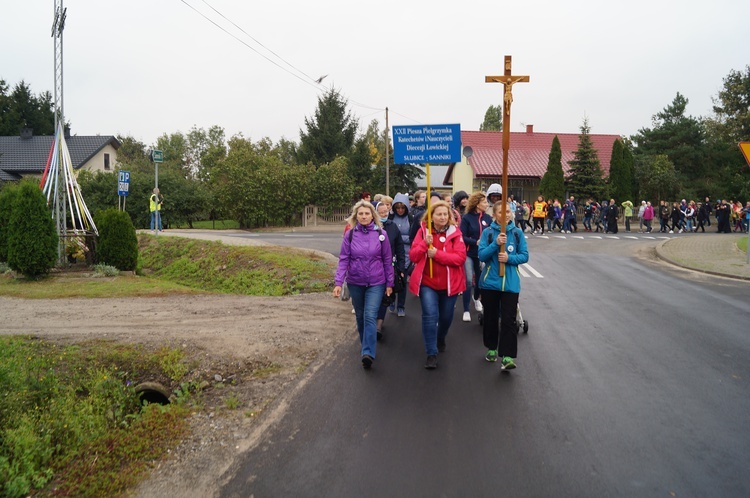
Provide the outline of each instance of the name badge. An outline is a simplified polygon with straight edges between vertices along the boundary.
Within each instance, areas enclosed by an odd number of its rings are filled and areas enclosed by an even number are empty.
[[[507,247],[507,252],[512,253],[514,250],[514,246],[510,245],[508,246]]]
[[[445,236],[442,236],[439,238],[440,242],[444,243],[446,240]]]
[[[381,234],[379,237],[380,242],[383,242],[385,240],[385,236]]]

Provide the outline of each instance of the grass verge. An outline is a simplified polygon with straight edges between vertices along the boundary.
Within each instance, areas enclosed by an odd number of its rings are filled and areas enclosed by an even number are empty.
[[[277,296],[326,291],[332,287],[333,267],[319,256],[312,252],[272,246],[231,246],[216,242],[174,237],[161,237],[145,234],[139,236],[139,262],[141,275],[122,273],[115,277],[96,277],[90,272],[52,272],[48,277],[38,280],[18,278],[9,273],[0,276],[0,295],[13,297],[34,299],[83,297],[87,298],[146,297],[174,294],[193,294],[210,292],[249,295]]]
[[[143,379],[174,379],[175,373],[188,371],[176,366],[184,361],[180,350],[163,349],[152,353],[139,346],[96,341],[63,346],[29,337],[0,337],[0,391],[3,395],[0,411],[0,496],[15,498],[29,495],[94,497],[119,495],[145,477],[150,465],[178,443],[186,431],[190,405],[189,396],[167,406],[149,405],[144,409],[134,388]]]

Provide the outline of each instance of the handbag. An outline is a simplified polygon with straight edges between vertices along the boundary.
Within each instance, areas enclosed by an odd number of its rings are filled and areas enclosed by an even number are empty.
[[[350,298],[350,294],[347,283],[343,282],[341,291],[340,298],[343,301],[348,301]]]
[[[405,277],[401,275],[399,271],[394,271],[394,284],[392,288],[392,294],[397,294],[404,291],[406,287]]]

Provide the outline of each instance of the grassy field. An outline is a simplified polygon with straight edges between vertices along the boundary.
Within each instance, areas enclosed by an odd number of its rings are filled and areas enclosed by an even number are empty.
[[[189,380],[192,368],[179,349],[146,350],[139,346],[96,341],[64,346],[25,336],[4,336],[0,341],[0,497],[49,496],[105,497],[121,495],[145,477],[150,467],[170,448],[178,443],[187,431],[187,418],[200,400],[194,385]],[[20,298],[107,297],[150,296],[180,293],[226,293],[276,296],[328,290],[332,287],[332,266],[313,253],[288,248],[229,246],[216,242],[146,235],[139,237],[139,269],[136,275],[122,273],[115,277],[95,277],[56,271],[41,280],[18,278],[8,272],[0,276],[0,295]],[[140,381],[162,378],[166,385],[179,385],[176,401],[166,406],[154,405],[143,406],[134,388]]]

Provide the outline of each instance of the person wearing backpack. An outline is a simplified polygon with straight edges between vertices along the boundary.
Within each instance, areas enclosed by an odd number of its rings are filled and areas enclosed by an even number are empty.
[[[364,369],[370,369],[376,357],[377,327],[377,316],[384,294],[390,296],[394,283],[394,271],[390,246],[382,229],[379,218],[373,205],[367,201],[361,200],[353,206],[348,222],[351,228],[342,240],[338,265],[335,277],[334,297],[340,297],[344,281],[346,281],[356,316],[356,322],[361,344],[361,361]]]
[[[403,240],[399,229],[389,217],[389,210],[387,202],[378,202],[375,207],[380,221],[387,236],[387,239],[390,245],[392,257],[392,264],[395,272],[394,283],[400,279],[404,282],[405,276],[405,258]],[[383,324],[388,306],[384,298],[378,312],[376,325],[377,339],[378,341],[382,340]],[[392,295],[386,298],[394,303],[396,296]],[[399,293],[404,293],[407,289],[401,288]]]
[[[496,203],[493,207],[494,220],[490,226],[482,235],[478,249],[479,260],[486,264],[478,280],[484,308],[483,333],[483,343],[488,350],[484,358],[490,362],[501,361],[501,370],[509,370],[516,367],[515,360],[517,356],[517,336],[516,319],[521,283],[518,266],[529,261],[529,255],[526,240],[523,233],[513,222],[512,213],[506,212],[506,233],[501,233],[501,215],[502,203]],[[504,276],[499,275],[499,263],[505,263]],[[505,250],[499,252],[503,244]]]
[[[466,278],[466,289],[463,294],[463,321],[471,322],[470,303],[474,301],[475,310],[479,313],[484,312],[480,298],[479,289],[476,283],[480,273],[480,264],[477,252],[478,242],[481,237],[482,232],[490,226],[492,219],[486,212],[488,205],[485,194],[481,192],[473,192],[469,198],[465,214],[461,217],[460,228],[467,250],[467,257],[464,267]]]

